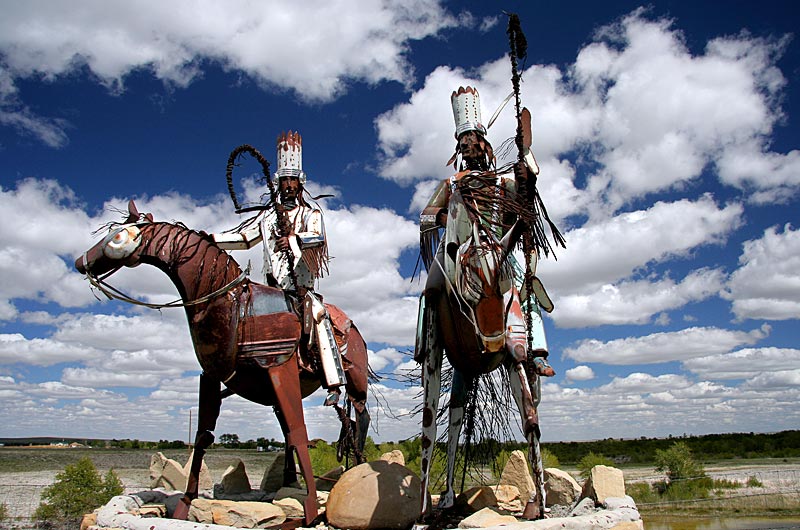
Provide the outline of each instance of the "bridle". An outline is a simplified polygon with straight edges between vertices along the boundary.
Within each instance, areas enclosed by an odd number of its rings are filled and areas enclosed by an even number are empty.
[[[122,265],[118,266],[101,276],[94,275],[88,267],[87,251],[82,254],[82,261],[86,276],[91,285],[102,293],[110,300],[114,299],[136,305],[154,309],[190,307],[206,303],[227,293],[240,284],[250,275],[250,262],[238,277],[215,291],[196,299],[189,301],[178,299],[162,304],[150,303],[132,297],[106,282],[106,279],[121,269]],[[110,232],[103,240],[101,244],[103,248],[119,233],[131,226],[147,225],[153,222],[141,215],[139,220],[133,223],[127,223]],[[140,232],[136,238],[142,237]],[[142,242],[138,240],[137,247]]]

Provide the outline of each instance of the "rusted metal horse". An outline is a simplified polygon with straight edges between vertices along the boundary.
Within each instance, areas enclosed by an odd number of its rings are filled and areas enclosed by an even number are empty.
[[[545,505],[537,409],[540,383],[533,365],[534,351],[528,351],[525,319],[514,277],[511,253],[523,232],[521,219],[509,227],[497,220],[504,218],[502,207],[497,201],[503,191],[498,188],[498,175],[494,172],[464,172],[451,179],[445,232],[436,252],[425,259],[429,274],[420,309],[415,357],[422,365],[424,403],[422,423],[422,516],[428,511],[427,490],[436,438],[438,409],[441,387],[442,361],[445,353],[453,371],[450,392],[446,490],[440,498],[438,509],[453,507],[455,497],[453,484],[456,453],[464,419],[467,396],[475,389],[479,376],[490,373],[502,366],[507,370],[513,396],[522,418],[522,429],[530,447],[529,456],[537,489],[527,503],[524,515],[529,519],[542,517]]]
[[[294,458],[296,454],[308,494],[304,504],[304,524],[309,525],[318,515],[316,489],[308,449],[308,439],[301,400],[320,387],[319,370],[302,337],[303,327],[287,292],[250,281],[234,259],[216,246],[211,237],[178,224],[154,222],[151,214],[139,214],[132,200],[129,204],[129,216],[124,223],[111,225],[108,235],[76,260],[75,267],[96,285],[102,285],[103,279],[123,266],[134,267],[141,263],[153,265],[167,274],[178,289],[185,309],[196,354],[203,371],[200,378],[199,415],[194,454],[185,497],[176,510],[175,518],[186,518],[190,502],[198,495],[198,479],[203,456],[215,438],[213,434],[223,398],[236,394],[256,403],[273,407],[286,440],[287,456],[284,477],[285,486],[297,479]],[[366,405],[368,372],[366,344],[357,328],[339,308],[325,304],[334,321],[336,338],[345,355],[346,393],[356,412],[356,444],[362,447],[370,420]]]

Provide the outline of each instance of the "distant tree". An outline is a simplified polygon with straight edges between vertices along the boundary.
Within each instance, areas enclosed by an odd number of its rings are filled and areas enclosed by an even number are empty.
[[[56,475],[54,483],[43,490],[41,495],[42,501],[34,513],[34,518],[47,521],[60,520],[73,520],[77,522],[81,516],[108,502],[111,498],[123,492],[122,484],[116,474],[110,469],[102,479],[89,457],[83,457],[74,464],[67,465],[64,471]]]
[[[227,448],[239,448],[240,442],[238,434],[226,434],[221,435],[219,439],[220,444]]]

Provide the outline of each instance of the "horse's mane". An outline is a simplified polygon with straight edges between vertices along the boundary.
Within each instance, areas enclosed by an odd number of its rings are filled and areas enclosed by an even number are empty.
[[[210,234],[190,228],[180,221],[152,221],[149,215],[140,215],[140,219],[145,221],[140,226],[143,231],[148,230],[152,234],[143,244],[142,252],[146,255],[154,256],[167,254],[168,259],[150,260],[142,260],[158,266],[158,262],[163,262],[166,268],[173,270],[193,260],[198,259],[195,289],[204,278],[212,289],[230,280],[231,268],[239,275],[241,268],[234,258],[218,247]],[[112,229],[132,223],[128,215],[125,211],[126,217],[123,221],[110,221],[100,226],[93,234]],[[168,248],[166,254],[158,251],[164,247]],[[114,209],[122,214],[122,210]]]

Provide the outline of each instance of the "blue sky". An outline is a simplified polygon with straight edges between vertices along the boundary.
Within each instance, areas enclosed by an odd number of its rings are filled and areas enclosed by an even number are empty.
[[[71,262],[95,241],[91,233],[133,197],[142,211],[211,232],[238,225],[224,182],[229,151],[245,142],[258,147],[274,165],[274,141],[279,132],[297,129],[302,135],[310,190],[335,194],[323,202],[333,263],[318,290],[350,314],[368,341],[373,369],[385,374],[408,371],[421,281],[412,277],[418,253],[418,213],[437,181],[450,175],[445,165],[454,148],[449,92],[466,83],[479,88],[486,118],[510,91],[504,11],[519,12],[529,43],[522,98],[533,114],[534,151],[541,167],[540,192],[567,240],[567,249],[539,265],[539,273],[557,308],[545,321],[556,376],[545,383],[540,411],[544,441],[792,429],[800,424],[800,356],[797,323],[800,307],[800,234],[796,225],[800,182],[800,45],[795,34],[800,18],[794,2],[588,2],[562,6],[524,2],[310,2],[172,2],[0,2],[0,400],[0,436],[65,436],[185,440],[190,407],[196,411],[198,369],[182,310],[145,310],[115,302],[98,302]],[[235,397],[225,400],[216,433],[236,432],[244,439],[280,435],[272,412]],[[119,287],[149,301],[171,301],[176,291],[159,271],[142,267],[115,275]],[[417,433],[418,418],[391,419],[372,401],[375,440],[397,440]],[[338,433],[331,413],[316,394],[305,403],[310,435],[331,439]],[[384,379],[379,388],[396,415],[413,409],[418,391]],[[495,147],[514,132],[510,106],[488,132]],[[246,165],[235,174],[242,193],[253,199],[260,195]],[[235,254],[260,277],[259,249]]]

